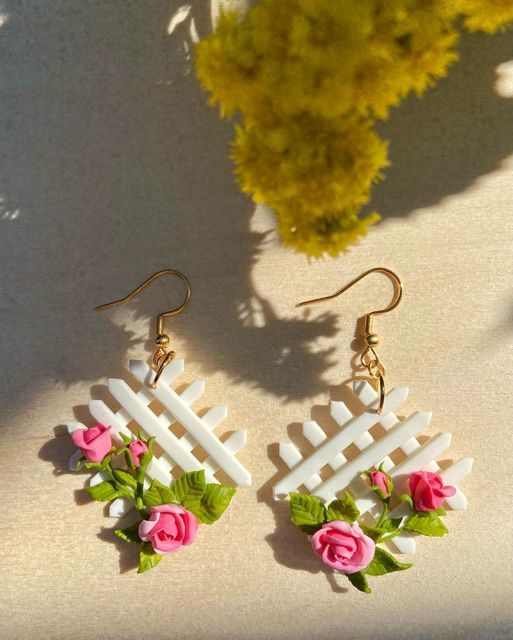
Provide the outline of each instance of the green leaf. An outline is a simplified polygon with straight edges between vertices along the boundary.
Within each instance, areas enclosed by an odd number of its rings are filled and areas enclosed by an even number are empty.
[[[413,508],[413,502],[412,497],[408,494],[403,494],[399,496],[399,500],[408,503],[408,504],[412,510]]]
[[[118,482],[116,482],[116,487],[119,494],[119,496],[126,497],[133,499],[134,499],[134,490],[127,486],[123,485]]]
[[[290,493],[290,508],[292,520],[296,526],[306,533],[311,534],[318,530],[322,524],[326,523],[326,510],[324,505],[320,499],[314,496],[297,493]]]
[[[361,572],[355,572],[357,573],[347,574],[347,577],[353,586],[359,590],[365,593],[371,593],[371,590],[366,579],[365,575]]]
[[[148,489],[143,496],[143,504],[148,507],[177,502],[176,495],[171,487],[167,487],[158,481],[154,479]]]
[[[185,473],[174,482],[171,487],[176,497],[176,501],[186,508],[191,510],[198,505],[206,489],[205,474],[204,470]]]
[[[100,470],[104,470],[109,464],[112,458],[112,454],[109,454],[100,462],[85,461],[84,465],[87,469]]]
[[[112,470],[115,480],[134,489],[137,487],[137,483],[134,477],[128,472],[124,470],[120,469],[114,469]]]
[[[120,432],[118,434],[125,445],[129,445],[132,441],[132,438]]]
[[[395,518],[390,518],[388,517],[384,519],[379,528],[381,528],[383,532],[388,533],[396,532],[401,524],[403,517]]]
[[[132,456],[129,449],[128,448],[124,448],[124,449],[119,452],[117,453],[121,453],[121,451],[122,451],[125,459],[126,464],[128,468],[134,471],[136,470],[136,468],[134,464]]]
[[[155,553],[151,544],[152,543],[144,543],[139,555],[139,567],[137,573],[143,573],[151,569],[157,565],[162,559],[162,555]]]
[[[140,544],[142,542],[138,534],[139,521],[125,528],[115,530],[115,535],[127,542]]]
[[[374,541],[378,541],[381,536],[386,533],[384,529],[366,525],[362,524],[358,524],[363,532]]]
[[[338,520],[343,520],[352,523],[359,517],[360,513],[352,496],[347,491],[342,497],[331,502],[327,509],[327,517],[329,521]]]
[[[235,488],[221,484],[207,484],[205,492],[201,497],[200,502],[191,506],[190,510],[197,516],[200,521],[207,524],[211,524],[219,519],[229,505],[232,498],[236,491]]]
[[[86,487],[86,489],[90,495],[95,501],[104,502],[112,500],[119,496],[119,492],[111,481],[105,481],[93,486]]]
[[[415,512],[405,520],[404,528],[409,531],[419,533],[423,535],[434,537],[443,537],[448,531],[447,527],[436,513],[432,512]]]
[[[385,521],[384,526],[386,525],[387,530],[389,531],[393,531],[398,530],[402,522],[403,518],[401,515],[401,517],[393,518],[389,518]]]
[[[383,575],[392,572],[409,569],[413,564],[399,562],[394,556],[385,550],[379,547],[376,547],[374,557],[370,564],[363,570],[363,573],[368,575],[375,576]]]
[[[139,458],[140,467],[145,470],[146,468],[149,464],[153,456],[153,453],[151,449],[147,449],[149,450],[142,454]]]
[[[396,534],[398,531],[403,518],[401,517],[391,519],[387,518],[381,523],[380,527],[365,525],[360,523],[360,527],[364,532],[367,535],[376,542],[383,541],[393,536],[390,534]]]

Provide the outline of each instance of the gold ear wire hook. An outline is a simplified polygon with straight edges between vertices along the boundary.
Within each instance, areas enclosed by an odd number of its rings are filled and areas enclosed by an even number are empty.
[[[168,317],[176,315],[182,312],[188,303],[191,295],[191,289],[189,281],[181,272],[171,269],[166,269],[155,273],[146,280],[126,296],[118,300],[95,307],[95,311],[102,311],[129,302],[154,281],[164,275],[174,275],[180,278],[184,283],[186,287],[186,295],[184,300],[178,307],[161,313],[157,316],[155,330],[155,343],[156,349],[153,358],[153,363],[157,370],[151,385],[154,389],[164,369],[176,356],[176,352],[168,349],[169,340],[169,336],[164,333],[164,320]]]
[[[394,272],[387,268],[381,267],[375,267],[365,272],[331,295],[326,296],[304,301],[297,304],[296,307],[300,307],[336,298],[371,273],[378,272],[382,273],[390,278],[394,285],[394,297],[392,301],[386,308],[373,311],[365,315],[365,333],[364,338],[366,346],[360,357],[361,365],[366,367],[371,377],[377,379],[379,390],[379,402],[377,413],[381,414],[383,408],[385,393],[384,377],[385,373],[385,369],[381,362],[374,348],[379,343],[379,339],[378,335],[372,332],[374,316],[382,315],[396,308],[401,300],[403,291],[402,283],[399,277]]]

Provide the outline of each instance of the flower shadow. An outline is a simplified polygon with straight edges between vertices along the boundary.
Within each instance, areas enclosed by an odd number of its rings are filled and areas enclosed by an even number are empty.
[[[121,529],[130,526],[134,521],[134,511],[131,511],[121,518],[117,520],[116,525],[112,527],[102,527],[101,531],[97,534],[98,539],[114,545],[119,554],[119,563],[120,575],[137,569],[139,564],[139,557],[140,545],[129,543],[120,539],[115,533],[115,529]]]
[[[59,425],[54,428],[54,437],[44,443],[42,447],[39,449],[38,456],[40,459],[53,465],[53,475],[58,476],[70,473],[69,463],[70,457],[77,451],[76,446],[72,443],[65,425]],[[78,469],[75,473],[82,473]]]

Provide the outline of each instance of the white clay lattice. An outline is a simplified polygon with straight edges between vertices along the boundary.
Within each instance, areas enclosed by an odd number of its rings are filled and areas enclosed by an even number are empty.
[[[330,405],[330,414],[341,429],[329,439],[315,420],[303,422],[303,435],[315,449],[306,459],[293,443],[280,443],[279,454],[290,470],[273,488],[275,499],[284,499],[289,492],[298,490],[302,485],[326,503],[332,501],[340,491],[347,490],[353,495],[360,512],[368,518],[375,518],[379,515],[380,507],[378,500],[360,473],[383,462],[383,468],[393,477],[395,486],[394,492],[398,495],[407,491],[407,475],[413,471],[424,470],[440,473],[446,485],[457,486],[472,470],[472,459],[463,457],[442,470],[436,462],[436,458],[451,445],[451,433],[440,433],[430,438],[421,445],[415,436],[429,425],[432,412],[416,412],[401,422],[394,413],[397,407],[407,400],[408,388],[395,388],[386,394],[382,415],[376,414],[377,394],[368,382],[359,380],[353,383],[354,394],[364,406],[364,411],[354,417],[344,402],[332,401]],[[404,531],[392,541],[401,553],[415,553],[415,537]],[[456,487],[455,495],[446,499],[446,505],[455,510],[466,509],[467,501],[460,489]],[[342,452],[351,445],[355,445],[359,451],[357,456],[348,461]],[[375,440],[369,430],[379,423],[386,432]],[[405,457],[396,465],[389,456],[399,449]],[[320,472],[327,464],[333,472],[325,481],[321,477]],[[396,516],[402,515],[401,506],[391,513]]]
[[[146,362],[139,360],[130,361],[129,370],[142,387],[136,393],[123,379],[109,378],[107,385],[110,393],[122,407],[114,413],[102,400],[91,399],[88,404],[90,413],[98,423],[111,427],[111,432],[114,437],[119,433],[134,439],[135,435],[127,426],[134,421],[147,436],[154,436],[163,453],[158,457],[154,457],[147,470],[148,479],[156,479],[168,486],[173,479],[172,469],[178,466],[184,472],[204,469],[207,481],[217,483],[216,472],[222,470],[236,485],[247,486],[251,485],[251,475],[234,455],[246,444],[247,435],[246,430],[235,431],[222,443],[213,430],[227,417],[227,406],[217,404],[200,417],[191,409],[191,405],[202,396],[205,388],[204,380],[194,380],[180,395],[169,386],[184,372],[184,359],[176,358],[165,369],[155,390],[149,384],[155,374]],[[119,497],[110,504],[109,515],[118,518],[129,510],[133,504],[128,500]],[[179,422],[185,430],[185,434],[178,438],[170,428],[175,422]],[[108,478],[100,471],[91,478],[90,485],[95,485]],[[194,450],[199,444],[208,456],[203,462],[195,456]],[[156,399],[165,409],[157,416],[149,406]],[[75,468],[82,454],[79,450],[70,458],[70,468]],[[83,424],[76,422],[68,422],[68,432],[85,428]]]

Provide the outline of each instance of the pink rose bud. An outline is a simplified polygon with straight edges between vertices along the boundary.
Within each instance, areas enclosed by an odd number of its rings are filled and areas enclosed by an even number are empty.
[[[392,483],[388,475],[381,471],[372,471],[370,474],[370,478],[372,487],[378,488],[382,492],[384,497],[387,498],[391,495]]]
[[[110,451],[112,446],[110,432],[109,434],[110,427],[99,424],[92,427],[84,429],[77,429],[71,433],[71,438],[73,442],[81,451],[84,456],[91,462],[101,462]]]
[[[414,507],[418,511],[433,511],[439,508],[444,502],[446,498],[455,495],[456,489],[451,486],[444,486],[442,477],[436,473],[425,471],[418,471],[410,474],[409,479],[409,488]]]
[[[148,451],[146,444],[139,439],[137,439],[129,444],[128,447],[135,467],[140,467],[140,456]]]
[[[150,520],[144,520],[139,524],[138,533],[141,540],[151,543],[155,552],[162,555],[179,550],[183,546],[193,543],[197,535],[198,522],[195,516],[183,507],[173,504],[164,504],[148,508],[151,514]]]
[[[337,571],[346,574],[355,573],[367,567],[374,557],[375,543],[371,538],[365,535],[357,524],[350,524],[344,521],[337,520],[325,524],[314,534],[311,541],[314,552],[321,558],[324,563]]]

